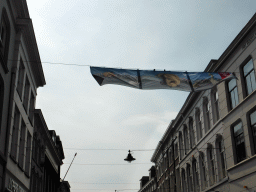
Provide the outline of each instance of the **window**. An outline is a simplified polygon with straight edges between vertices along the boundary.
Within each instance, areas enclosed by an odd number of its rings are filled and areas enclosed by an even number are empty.
[[[41,151],[40,144],[40,140],[37,140],[36,148],[37,148],[36,158],[36,162],[39,166],[40,162],[41,154],[40,155]]]
[[[243,72],[244,80],[246,87],[246,94],[248,95],[253,92],[256,88],[255,74],[253,61],[251,58],[244,66],[243,68]]]
[[[28,113],[28,108],[29,98],[30,94],[29,96],[30,92],[30,84],[28,79],[26,76],[25,85],[24,95],[23,104],[24,108],[27,113]]]
[[[187,179],[188,191],[191,192],[193,191],[193,182],[191,168],[190,164],[187,164]]]
[[[174,148],[174,153],[175,161],[178,157],[178,145],[179,144],[175,143]]]
[[[4,87],[4,83],[2,78],[0,75],[0,135],[1,133],[1,126],[3,111],[3,105],[5,92]],[[0,181],[1,183],[1,179],[0,177]]]
[[[29,118],[32,124],[33,124],[34,114],[35,102],[35,98],[33,94],[33,92],[31,92],[30,100],[29,111]]]
[[[3,177],[4,174],[3,173],[4,168],[2,164],[0,162],[0,189],[2,189]]]
[[[256,153],[256,110],[249,115],[250,119],[250,126],[252,133],[253,142],[254,146],[254,153]]]
[[[200,111],[197,107],[195,117],[196,121],[197,135],[197,141],[199,141],[202,137],[202,124],[200,115]]]
[[[234,150],[236,154],[236,163],[238,163],[246,158],[245,145],[244,134],[242,126],[242,122],[241,121],[239,122],[235,125],[232,128],[235,148]]]
[[[207,98],[204,98],[203,105],[204,122],[205,126],[205,133],[209,131],[207,130],[210,130],[210,105]]]
[[[169,165],[172,165],[173,161],[173,152],[171,148],[169,151]]]
[[[200,191],[199,180],[199,176],[198,172],[197,163],[195,159],[192,161],[192,166],[194,181],[194,190],[195,192],[199,192]]]
[[[223,136],[218,136],[216,142],[217,160],[219,161],[217,161],[219,173],[219,180],[220,180],[226,177],[225,160],[224,147],[224,143],[222,137]]]
[[[177,190],[175,191],[182,191],[181,186],[181,180],[180,175],[181,177],[180,170],[178,167],[175,171],[176,179],[176,188]]]
[[[16,161],[17,163],[17,153],[18,139],[20,123],[20,113],[17,107],[15,107],[14,118],[12,133],[11,148],[11,155],[12,159]]]
[[[25,137],[26,129],[26,125],[22,119],[21,130],[20,136],[19,149],[19,157],[18,164],[21,169],[24,169],[24,165],[25,151]]]
[[[208,159],[208,163],[209,177],[210,185],[213,185],[215,182],[215,172],[214,159],[213,148],[211,144],[207,149]]]
[[[27,140],[26,147],[26,158],[25,167],[25,171],[26,175],[28,175],[29,177],[30,173],[31,157],[31,151],[32,141],[31,136],[28,130],[27,132],[27,138],[26,142]]]
[[[211,93],[212,106],[213,118],[214,123],[218,121],[220,117],[219,116],[219,102],[218,93],[216,89],[213,89],[213,91]]]
[[[23,89],[24,81],[25,73],[25,69],[22,59],[20,62],[18,74],[17,90],[17,91],[19,95],[21,100],[22,100]]]
[[[187,127],[188,126],[184,125],[184,131],[183,129],[184,133],[184,140],[185,150],[185,154],[187,154],[189,150],[189,139],[188,134]]]
[[[165,154],[164,157],[163,165],[164,171],[165,173],[165,171],[168,167],[168,165],[167,154]]]
[[[182,134],[180,131],[179,136],[179,147],[180,151],[179,149],[180,153],[180,158],[182,159],[184,156],[184,148]]]
[[[201,176],[202,190],[203,190],[207,187],[207,183],[206,168],[204,155],[201,151],[199,155],[199,159],[201,170]]]
[[[1,49],[5,47],[5,44],[7,36],[7,26],[6,22],[2,17],[0,25],[0,43],[1,51],[3,50]]]
[[[192,149],[195,144],[195,139],[193,125],[193,120],[191,116],[189,119],[189,126],[190,140],[190,148]]]
[[[170,192],[176,192],[177,190],[176,191],[175,177],[173,173],[170,175]]]
[[[2,65],[6,73],[8,72],[7,64],[8,56],[9,47],[10,33],[10,24],[8,18],[7,13],[5,9],[5,7],[2,11],[2,16],[0,22],[0,62]]]
[[[187,192],[187,185],[186,178],[185,171],[186,170],[182,169],[182,186],[183,192]]]
[[[230,109],[232,109],[237,106],[239,102],[238,97],[238,93],[236,79],[233,79],[229,81],[228,84],[228,89],[230,101]]]

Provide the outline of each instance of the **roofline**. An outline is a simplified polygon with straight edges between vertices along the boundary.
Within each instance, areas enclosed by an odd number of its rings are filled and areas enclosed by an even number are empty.
[[[28,45],[28,42],[26,42],[26,47],[29,53],[29,56],[30,64],[34,74],[33,74],[36,81],[37,87],[41,87],[45,85],[46,83],[42,65],[39,52],[35,34],[32,21],[29,15],[29,13],[27,5],[26,0],[14,0],[15,7],[17,11],[18,14],[16,20],[16,28],[19,28],[21,25],[25,31],[26,32],[22,33],[23,35],[31,44]]]
[[[44,135],[45,133],[48,138],[49,143],[50,141],[50,145],[58,159],[61,165],[63,163],[61,157],[60,158],[61,154],[59,154],[55,145],[54,144],[52,139],[51,138],[48,127],[43,116],[41,109],[35,109],[34,112],[35,115],[36,113],[39,117],[43,125],[44,129]]]
[[[252,28],[256,26],[256,12],[253,16],[245,26],[239,33],[227,48],[219,58],[220,59],[216,60],[212,59],[207,66],[204,71],[205,72],[217,72],[223,64],[232,53],[239,45],[244,39],[248,33],[252,30]],[[156,149],[153,154],[151,160],[151,162],[155,162],[155,159],[158,153],[162,146],[166,141],[169,135],[172,130],[175,130],[176,126],[183,118],[183,114],[191,103],[192,100],[200,95],[203,92],[191,92],[188,96],[181,109],[174,120],[168,125],[167,129],[158,144]]]

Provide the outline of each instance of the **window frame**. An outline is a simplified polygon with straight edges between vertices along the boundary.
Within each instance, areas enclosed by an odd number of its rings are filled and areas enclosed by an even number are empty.
[[[253,107],[252,109],[248,111],[246,117],[247,117],[247,124],[248,124],[248,128],[250,129],[248,130],[249,133],[248,135],[249,135],[250,145],[251,146],[251,152],[252,152],[252,154],[256,154],[256,123],[253,124],[255,126],[255,133],[254,132],[251,124],[251,117],[250,118],[251,114],[253,114],[254,112],[256,112],[256,107]],[[255,137],[254,134],[255,134]]]
[[[238,105],[239,105],[239,99],[238,90],[237,81],[236,79],[232,79],[228,81],[227,81],[226,85],[227,91],[227,97],[228,107],[229,111],[233,109]],[[236,97],[237,95],[237,102],[235,106],[233,106],[232,99],[232,97],[231,92],[233,92],[234,90]],[[229,89],[229,84],[231,81],[235,81],[236,82],[236,86],[235,87],[231,89],[231,91]]]
[[[1,42],[0,49],[0,63],[2,66],[6,74],[7,73],[9,72],[8,66],[7,68],[8,58],[9,49],[10,37],[11,32],[10,27],[10,21],[9,21],[7,12],[5,8],[2,9],[2,14],[0,20],[0,28],[2,28],[2,23],[5,23],[6,28],[6,32],[5,41],[3,44]]]
[[[190,148],[192,149],[195,145],[195,137],[193,123],[194,125],[193,118],[191,117],[189,117],[188,129],[190,134],[189,133],[190,137]]]
[[[203,137],[202,124],[201,112],[199,108],[196,108],[195,115],[196,126],[197,134],[197,141],[198,141]]]
[[[240,76],[242,77],[241,80],[243,86],[242,87],[243,96],[244,98],[251,94],[255,89],[250,93],[248,93],[248,88],[246,78],[244,74],[244,67],[251,61],[252,61],[254,73],[255,79],[256,77],[255,71],[255,67],[253,59],[251,55],[249,55],[244,61],[241,65],[240,68]],[[255,80],[256,83],[256,78]]]
[[[184,157],[184,155],[185,149],[184,151],[183,137],[182,132],[179,132],[179,147],[180,155],[180,159],[181,161]]]
[[[218,133],[216,139],[215,143],[215,147],[217,150],[216,149],[217,159],[218,175],[218,180],[220,181],[227,176],[226,169],[226,164],[225,149],[223,137],[220,135]]]
[[[213,124],[214,124],[220,119],[219,106],[219,97],[217,89],[216,88],[212,90],[211,93],[211,100],[212,108],[213,120]]]
[[[193,179],[192,166],[189,164],[188,163],[186,168],[187,172],[186,170],[187,177],[187,181],[188,191],[190,192],[191,191],[192,192],[194,189],[193,183]]]
[[[189,148],[189,142],[188,129],[186,125],[183,125],[183,129],[184,141],[184,145],[185,151],[184,149],[185,155],[188,154]]]
[[[207,148],[207,155],[208,163],[209,179],[209,183],[211,187],[216,181],[216,177],[215,162],[213,147],[210,143]]]
[[[196,192],[200,191],[199,176],[199,172],[197,163],[196,159],[193,159],[192,162],[192,172],[193,176],[194,190]]]
[[[207,175],[206,171],[207,172],[206,168],[205,157],[204,153],[200,151],[199,154],[200,171],[200,174],[201,178],[200,176],[201,184],[201,190],[203,190],[207,188]]]
[[[203,100],[203,109],[204,125],[205,133],[206,133],[211,129],[210,116],[210,103],[207,97],[204,97]]]
[[[243,123],[241,119],[239,119],[231,125],[231,132],[233,148],[234,161],[235,163],[236,164],[246,159],[247,158],[246,147],[244,134]],[[238,147],[237,140],[239,139],[235,139],[237,138],[240,137],[240,140],[242,136],[243,138],[242,137],[244,144],[244,157],[242,157],[241,160],[238,154],[239,153],[241,153],[242,155],[241,150],[238,150],[237,147]],[[235,137],[234,128],[240,124],[241,122],[241,127],[242,133],[241,133],[237,136]]]
[[[181,172],[182,186],[183,192],[187,192],[187,185],[186,172],[184,168],[182,168]]]
[[[3,113],[4,115],[3,110],[3,105],[4,101],[5,89],[4,82],[1,76],[0,77],[0,135],[1,133],[2,127],[2,123]]]

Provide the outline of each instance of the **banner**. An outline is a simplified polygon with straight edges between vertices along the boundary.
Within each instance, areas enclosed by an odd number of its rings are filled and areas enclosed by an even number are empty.
[[[139,89],[144,89],[148,90],[155,89],[168,89],[186,91],[190,92],[193,91],[200,91],[210,89],[222,81],[231,79],[236,78],[232,73],[226,72],[211,73],[205,72],[185,72],[165,71],[143,70],[118,69],[114,68],[89,67],[93,76],[100,86],[108,84],[114,84],[126,86]]]

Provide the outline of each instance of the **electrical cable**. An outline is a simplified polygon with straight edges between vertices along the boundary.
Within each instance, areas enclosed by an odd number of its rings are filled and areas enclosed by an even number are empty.
[[[119,151],[129,151],[126,149],[89,149],[83,148],[85,149],[81,148],[65,148],[63,149],[72,150],[83,150],[94,151],[98,151],[103,150],[104,152],[104,150]],[[136,149],[134,150],[130,150],[133,151],[153,151],[156,149]]]
[[[135,163],[123,164],[83,164],[73,163],[73,165],[109,165],[113,166],[114,165],[114,166],[119,165],[129,165],[127,166],[134,165],[149,164],[153,165],[152,164],[154,163]],[[69,163],[65,163],[62,165],[69,165]]]
[[[83,148],[85,149],[79,148],[65,148],[63,149],[72,150],[83,150],[87,151],[85,150],[91,151],[95,151],[106,150],[115,151],[113,150],[122,151],[129,151],[126,149],[89,149]],[[157,149],[146,149],[144,150],[131,150],[132,152],[135,151],[153,151]],[[191,150],[191,148],[178,148],[178,150]],[[221,149],[219,148],[213,148],[213,147],[210,149]],[[202,149],[209,149],[207,148],[199,148]]]
[[[53,62],[49,62],[45,61],[46,62],[28,61],[22,60],[22,62],[38,63],[42,63],[54,65],[62,65],[71,66],[86,67],[96,67],[109,68],[114,68],[112,67],[104,66],[100,66],[86,65],[73,63],[69,63],[55,62],[57,63]],[[177,72],[185,72],[187,71],[179,70],[174,70]],[[131,69],[138,70],[138,68],[128,68]],[[8,60],[11,61],[21,61],[19,60]],[[119,69],[123,69],[119,67],[117,68],[116,66],[115,68]],[[145,70],[153,70],[151,69],[142,69]],[[231,72],[234,73],[241,73],[239,72]],[[192,71],[190,72],[194,72],[196,71]]]
[[[109,190],[114,191],[115,191],[115,189],[73,189],[72,187],[72,190],[94,190],[107,191],[111,191]],[[138,191],[140,189],[122,189],[120,190],[116,190],[117,191],[121,191],[134,190]]]
[[[89,183],[77,182],[67,181],[70,183],[84,184],[119,184],[117,185],[122,184],[136,184],[136,185],[141,183]]]

